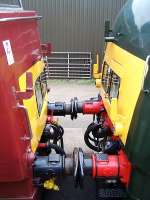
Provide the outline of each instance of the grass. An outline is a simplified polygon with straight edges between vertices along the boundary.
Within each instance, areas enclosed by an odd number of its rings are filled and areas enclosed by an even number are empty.
[[[88,85],[96,83],[95,82],[95,80],[93,79],[50,79],[52,80],[48,80],[48,84],[66,84],[70,83],[70,84],[87,85],[88,83]]]

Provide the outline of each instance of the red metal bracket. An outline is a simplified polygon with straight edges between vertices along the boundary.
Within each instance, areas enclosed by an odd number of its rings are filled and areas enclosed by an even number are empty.
[[[28,99],[32,97],[33,95],[33,80],[32,73],[30,72],[26,72],[26,90],[24,91],[15,91],[16,97],[18,99]]]
[[[51,54],[52,50],[52,44],[50,43],[43,43],[45,44],[41,44],[41,52],[43,56],[47,56]]]

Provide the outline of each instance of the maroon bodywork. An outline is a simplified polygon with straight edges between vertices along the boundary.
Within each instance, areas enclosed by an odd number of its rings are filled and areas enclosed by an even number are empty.
[[[17,99],[14,90],[19,91],[19,84],[18,80],[21,74],[28,70],[34,63],[41,59],[39,33],[37,24],[37,20],[33,17],[38,15],[33,11],[19,11],[15,12],[11,11],[8,12],[0,12],[0,91],[1,95],[0,102],[0,199],[26,199],[24,200],[32,199],[36,199],[36,192],[33,186],[32,167],[31,163],[33,158],[30,145],[30,135],[25,112],[23,108],[16,106],[23,103]],[[3,42],[7,40],[11,41],[10,42],[14,58],[14,64],[8,66],[8,62],[3,44]],[[13,20],[11,21],[7,20],[3,22],[1,19],[7,18],[22,18],[19,20]],[[29,17],[30,18],[22,19],[25,17]]]

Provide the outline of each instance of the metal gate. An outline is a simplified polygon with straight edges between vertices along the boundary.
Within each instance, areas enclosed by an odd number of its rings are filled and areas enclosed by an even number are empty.
[[[52,57],[45,57],[44,60],[46,64],[45,71],[45,78],[48,79],[90,79],[91,77],[91,67],[92,63],[91,54],[90,52],[53,52],[51,56]]]

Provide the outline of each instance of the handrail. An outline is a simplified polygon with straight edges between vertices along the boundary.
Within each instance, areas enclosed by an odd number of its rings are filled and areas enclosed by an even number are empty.
[[[32,129],[30,123],[28,112],[27,108],[25,106],[18,103],[17,102],[17,107],[18,109],[22,109],[25,113],[26,118],[28,126],[29,131],[29,135],[31,136],[27,137],[27,135],[25,139],[25,135],[23,139],[27,140],[31,140],[33,136],[32,131]]]
[[[14,17],[6,18],[2,18],[1,17],[0,22],[7,22],[12,21],[23,20],[36,19],[38,20],[42,18],[42,16],[28,16],[26,17]]]
[[[22,0],[19,0],[20,7],[23,9],[23,7]]]

